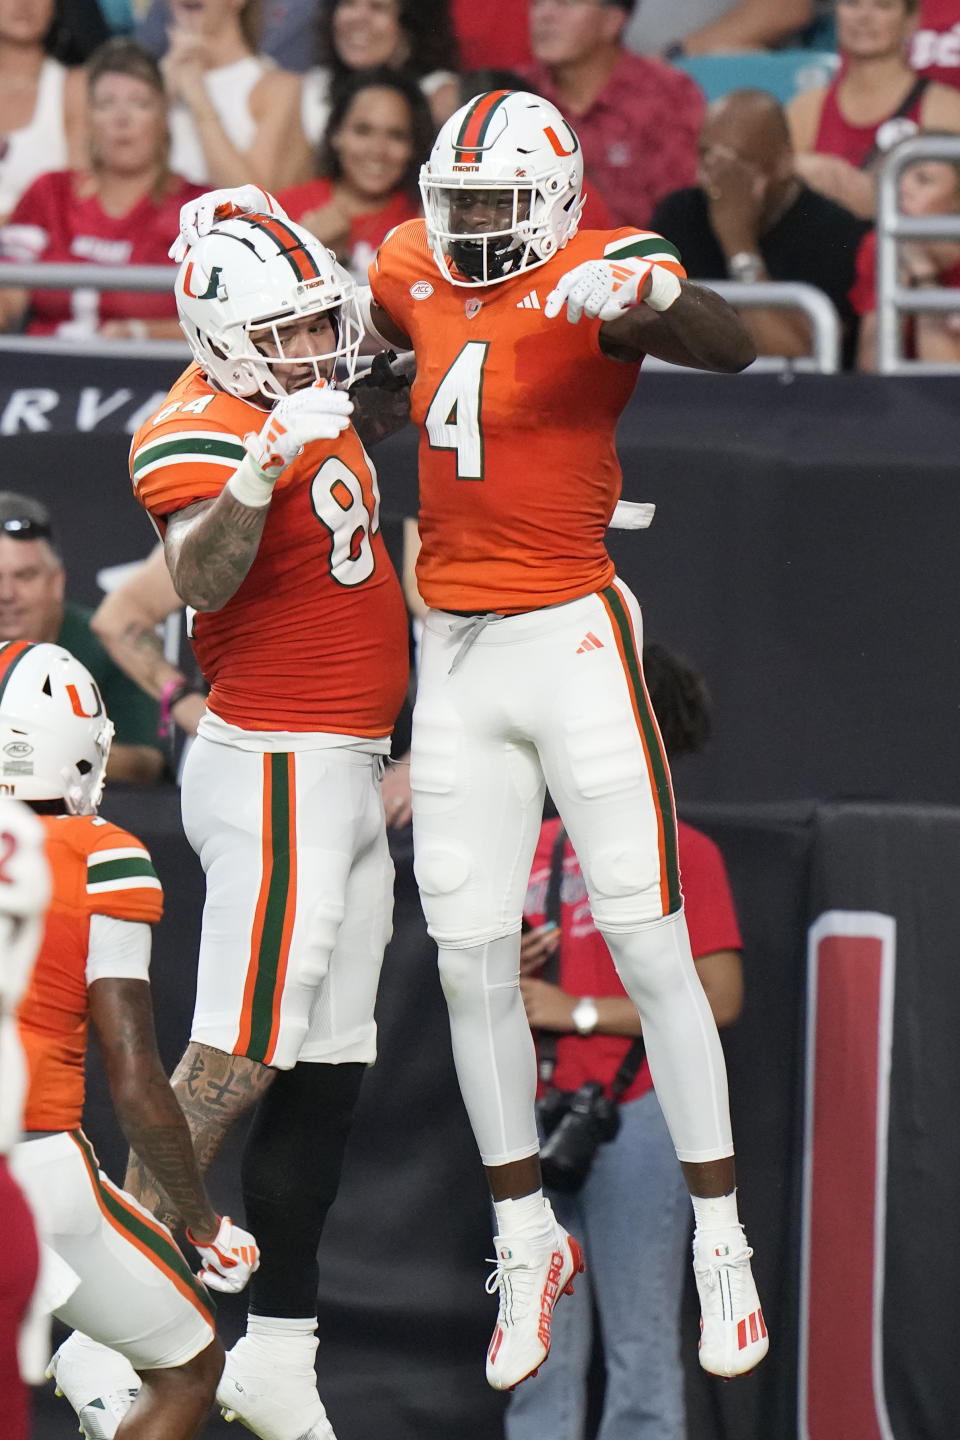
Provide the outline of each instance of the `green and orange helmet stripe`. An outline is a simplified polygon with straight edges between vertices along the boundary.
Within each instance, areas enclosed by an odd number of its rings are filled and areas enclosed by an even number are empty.
[[[24,657],[28,653],[35,647],[32,641],[9,641],[0,645],[0,701],[5,691],[13,672]]]
[[[497,90],[480,95],[468,109],[454,144],[456,164],[479,164],[481,157],[480,152],[484,145],[492,118],[507,97],[514,92],[509,90]]]
[[[242,220],[274,241],[280,253],[287,261],[298,280],[305,281],[319,277],[321,272],[314,257],[306,247],[302,236],[289,224],[278,217],[259,213],[234,217]]]

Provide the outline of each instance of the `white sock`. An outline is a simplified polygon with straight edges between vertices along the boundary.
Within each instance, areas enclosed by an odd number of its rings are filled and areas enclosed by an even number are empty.
[[[531,1194],[515,1199],[494,1202],[498,1235],[502,1237],[518,1237],[548,1240],[553,1236],[553,1213],[546,1205],[542,1191],[539,1189]]]
[[[738,1226],[739,1222],[736,1194],[735,1189],[730,1195],[719,1197],[703,1197],[692,1195],[691,1198],[695,1216],[697,1233],[720,1230]]]
[[[272,1355],[276,1355],[276,1346],[281,1345],[284,1361],[296,1366],[313,1368],[318,1342],[316,1334],[318,1322],[316,1316],[300,1318],[270,1317],[250,1313],[247,1318],[246,1338],[253,1340],[256,1346],[268,1346]]]

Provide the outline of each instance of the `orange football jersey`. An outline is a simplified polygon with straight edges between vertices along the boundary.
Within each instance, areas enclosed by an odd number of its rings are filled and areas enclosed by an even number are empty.
[[[47,856],[52,878],[52,896],[41,947],[30,983],[18,1009],[18,1025],[27,1063],[28,1083],[24,1117],[25,1131],[76,1129],[80,1124],[85,1091],[84,1070],[89,1014],[86,973],[91,915],[99,914],[131,921],[155,923],[162,917],[163,893],[148,852],[135,837],[108,821],[89,816],[43,816]]]
[[[408,673],[407,619],[401,589],[380,533],[376,472],[352,426],[335,442],[311,442],[278,480],[257,555],[238,591],[219,611],[198,613],[194,622],[194,649],[210,688],[209,708],[225,721],[250,731],[320,731],[371,738],[389,735],[406,692]],[[137,497],[163,530],[166,516],[193,503],[219,494],[244,455],[242,436],[263,426],[266,412],[250,403],[214,389],[194,364],[175,383],[161,408],[136,432],[131,449],[131,475]]]
[[[422,428],[419,455],[421,549],[417,569],[418,588],[427,604],[440,609],[510,613],[564,602],[608,586],[615,570],[604,545],[604,534],[622,486],[614,436],[616,423],[634,387],[640,364],[616,362],[600,352],[598,320],[569,324],[565,311],[550,321],[543,316],[544,301],[564,273],[590,259],[638,256],[655,260],[683,277],[675,248],[656,234],[626,230],[579,232],[547,263],[486,287],[453,286],[441,276],[430,252],[423,220],[398,226],[384,241],[369,273],[372,295],[410,339],[418,360],[411,415]]]

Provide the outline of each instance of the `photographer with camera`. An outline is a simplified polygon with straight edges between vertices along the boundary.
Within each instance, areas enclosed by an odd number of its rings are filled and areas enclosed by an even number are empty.
[[[584,1440],[595,1307],[602,1328],[606,1383],[599,1440],[686,1440],[680,1313],[691,1222],[687,1192],[644,1058],[640,1018],[619,980],[609,950],[594,927],[579,862],[556,819],[543,824],[528,891],[521,954],[521,989],[528,1019],[537,1039],[541,1084],[538,1105],[544,1187],[560,1224],[580,1237],[587,1269],[573,1296],[553,1313],[551,1360],[535,1380],[513,1392],[505,1421],[505,1440]],[[737,1019],[742,1002],[741,940],[723,858],[709,837],[679,822],[678,843],[686,916],[697,971],[719,1027]],[[710,701],[704,682],[694,669],[656,644],[642,652],[646,683],[671,766],[679,756],[699,751],[710,735]]]

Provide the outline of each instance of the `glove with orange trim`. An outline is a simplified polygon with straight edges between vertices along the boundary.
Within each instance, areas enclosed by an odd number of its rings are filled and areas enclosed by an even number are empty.
[[[680,281],[674,273],[652,262],[634,256],[621,259],[597,259],[582,263],[563,275],[545,301],[544,316],[553,319],[566,306],[569,323],[576,323],[584,316],[605,321],[612,320],[644,301],[657,311],[666,310],[680,294]]]
[[[353,405],[349,395],[323,381],[278,400],[259,432],[250,432],[243,437],[244,448],[265,478],[275,481],[306,444],[316,440],[334,440],[349,426]]]
[[[286,218],[286,213],[270,193],[252,184],[213,190],[187,202],[181,207],[179,218],[179,233],[168,252],[170,260],[180,263],[199,238],[209,233],[217,221],[248,213],[266,214]]]
[[[237,1293],[245,1287],[253,1273],[260,1267],[260,1250],[252,1234],[232,1223],[230,1217],[222,1216],[217,1234],[211,1242],[199,1243],[187,1229],[187,1238],[200,1256],[202,1264],[197,1277],[208,1288],[227,1293]]]

